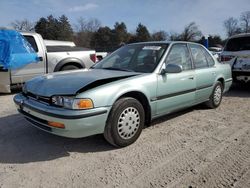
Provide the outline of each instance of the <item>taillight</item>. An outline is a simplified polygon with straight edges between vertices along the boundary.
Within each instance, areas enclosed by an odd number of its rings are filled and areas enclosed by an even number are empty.
[[[96,62],[96,54],[90,54],[90,58],[95,64]]]
[[[228,55],[222,55],[220,56],[220,60],[221,62],[226,61],[230,61],[233,57],[234,59],[234,56]]]

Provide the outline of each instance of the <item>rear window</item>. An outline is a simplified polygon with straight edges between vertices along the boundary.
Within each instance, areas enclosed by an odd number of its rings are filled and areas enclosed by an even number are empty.
[[[229,39],[224,50],[227,51],[239,51],[250,50],[250,37],[242,37],[238,38],[235,38]]]
[[[28,41],[35,51],[36,52],[38,52],[38,48],[35,40],[33,36],[25,36],[24,34],[24,36],[26,39]]]

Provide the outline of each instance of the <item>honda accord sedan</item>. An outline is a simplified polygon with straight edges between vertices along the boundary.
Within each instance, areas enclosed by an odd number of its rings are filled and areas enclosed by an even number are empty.
[[[215,108],[219,106],[222,100],[223,93],[229,90],[232,83],[230,64],[219,64],[209,51],[201,45],[187,42],[145,42],[125,45],[111,54],[89,69],[54,73],[34,78],[26,82],[21,93],[13,98],[19,112],[33,125],[38,128],[47,132],[66,137],[76,138],[99,134],[103,134],[106,140],[113,145],[119,147],[128,146],[137,140],[141,133],[144,126],[150,124],[151,120],[178,110],[190,107],[200,103],[204,103],[210,108]]]

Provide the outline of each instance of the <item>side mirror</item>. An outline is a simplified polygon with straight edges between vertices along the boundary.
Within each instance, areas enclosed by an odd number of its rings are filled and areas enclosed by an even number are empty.
[[[183,70],[181,65],[173,64],[167,64],[165,69],[164,69],[160,72],[165,74],[166,73],[179,73],[183,71],[181,70]]]

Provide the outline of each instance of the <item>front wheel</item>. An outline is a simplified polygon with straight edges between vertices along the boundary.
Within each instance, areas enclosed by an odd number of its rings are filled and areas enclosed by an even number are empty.
[[[111,144],[118,147],[124,147],[129,145],[135,142],[140,135],[144,125],[145,119],[145,114],[144,109],[140,102],[137,100],[133,98],[127,97],[128,98],[123,98],[118,100],[113,106],[109,115],[105,129],[104,134],[105,139]]]
[[[208,106],[210,108],[217,108],[220,104],[222,99],[223,91],[223,87],[222,83],[218,81],[215,85],[212,93],[209,99],[210,100],[205,103],[207,107]]]

